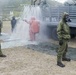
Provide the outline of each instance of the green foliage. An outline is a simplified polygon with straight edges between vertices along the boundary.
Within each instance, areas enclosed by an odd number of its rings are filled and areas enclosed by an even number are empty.
[[[76,0],[69,0],[71,1],[67,0],[65,3],[65,5],[76,5]]]
[[[21,4],[28,4],[30,0],[10,0],[7,5],[8,6],[13,6],[17,7]]]
[[[51,4],[49,5],[54,7],[55,5],[55,7],[61,5],[62,5],[62,4],[54,0],[47,0],[48,2],[48,4]]]
[[[21,13],[21,12],[16,11],[12,12],[14,13],[14,16],[19,17]]]

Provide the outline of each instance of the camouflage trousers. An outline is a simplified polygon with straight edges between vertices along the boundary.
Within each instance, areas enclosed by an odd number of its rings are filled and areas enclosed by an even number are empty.
[[[2,31],[0,27],[0,33],[1,35],[1,31]]]
[[[3,55],[1,49],[1,43],[0,46],[0,55]]]
[[[66,57],[66,56],[68,45],[68,41],[64,40],[63,39],[63,43],[64,44],[60,45],[59,46],[57,57],[57,61],[60,62],[63,60],[61,59]]]

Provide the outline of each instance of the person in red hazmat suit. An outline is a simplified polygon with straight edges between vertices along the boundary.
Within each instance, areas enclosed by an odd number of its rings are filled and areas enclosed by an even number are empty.
[[[35,17],[31,17],[30,21],[29,22],[26,20],[23,21],[28,22],[26,23],[30,24],[29,31],[30,39],[31,41],[35,41],[36,39],[36,34],[39,33],[39,23],[40,25],[39,21],[37,21]]]

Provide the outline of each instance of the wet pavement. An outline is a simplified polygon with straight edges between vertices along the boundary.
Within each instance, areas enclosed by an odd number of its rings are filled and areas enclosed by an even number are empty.
[[[1,37],[0,35],[1,45],[1,49],[10,48],[21,46],[24,46],[29,44],[33,44],[37,45],[39,43],[35,42],[28,41],[16,39],[10,39],[10,35],[6,34],[7,33],[2,33]]]
[[[34,42],[21,40],[6,40],[9,39],[9,35],[7,34],[2,34],[2,37],[1,35],[0,40],[4,41],[1,43],[1,49],[10,48],[21,46],[25,46],[26,48],[31,49],[35,51],[37,51],[51,55],[55,55],[56,57],[57,53],[56,51],[58,50],[58,45],[54,43],[54,44],[50,42],[52,41],[48,42]],[[69,47],[68,50],[67,56],[71,58],[72,60],[76,60],[76,48]]]
[[[42,42],[44,43],[40,43],[37,45],[29,45],[25,46],[29,49],[33,49],[31,50],[37,51],[51,55],[55,55],[56,56],[57,55],[58,45],[54,44],[53,44],[50,42]],[[67,57],[71,58],[71,59],[76,61],[76,48],[72,48],[70,47],[68,48]]]

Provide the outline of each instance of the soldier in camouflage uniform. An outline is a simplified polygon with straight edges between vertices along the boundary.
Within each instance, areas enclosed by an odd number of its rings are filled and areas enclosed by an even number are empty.
[[[5,57],[7,56],[3,54],[1,50],[1,42],[0,45],[0,57]],[[2,21],[0,19],[0,35],[1,37],[2,25]]]
[[[59,48],[57,56],[57,65],[61,67],[65,67],[65,65],[60,61],[70,61],[70,59],[68,58],[66,58],[66,54],[68,46],[68,41],[69,41],[71,37],[70,36],[70,29],[67,23],[67,22],[71,22],[70,17],[69,19],[69,14],[65,12],[63,15],[62,19],[59,24],[57,28],[57,32],[59,40]]]

